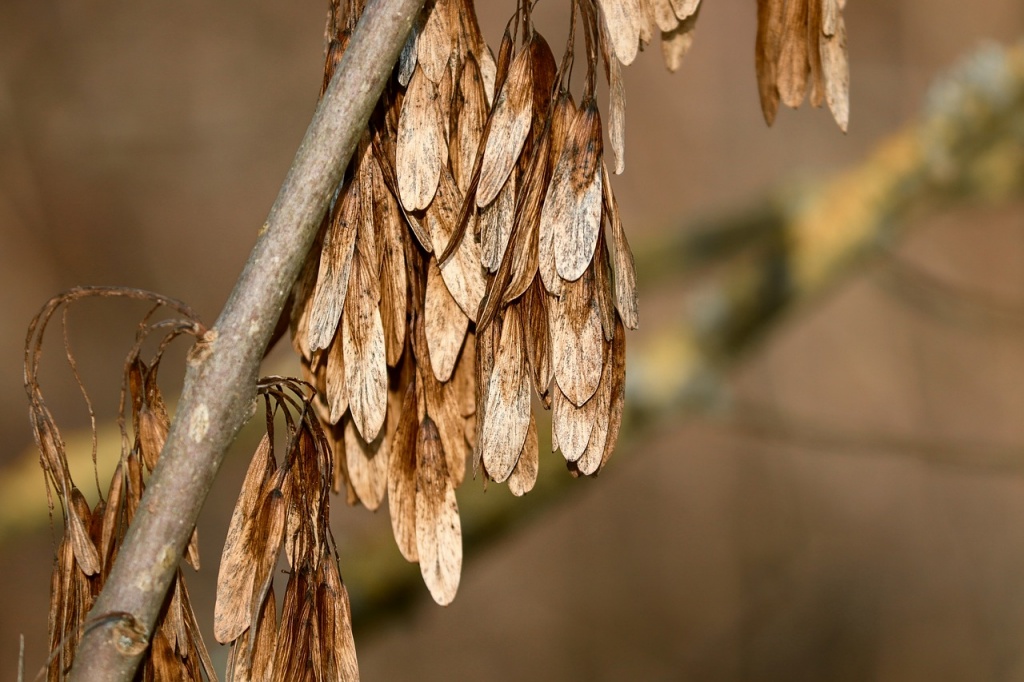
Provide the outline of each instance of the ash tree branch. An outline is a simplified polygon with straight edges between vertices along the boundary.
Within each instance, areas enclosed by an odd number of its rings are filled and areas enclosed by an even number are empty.
[[[105,586],[90,613],[71,672],[73,681],[102,680],[131,681],[150,640],[158,613],[203,504],[229,445],[252,411],[259,364],[327,206],[382,91],[423,0],[372,0],[363,14],[336,73],[318,107],[246,265],[213,329],[199,342],[190,354],[183,392],[164,449]]]

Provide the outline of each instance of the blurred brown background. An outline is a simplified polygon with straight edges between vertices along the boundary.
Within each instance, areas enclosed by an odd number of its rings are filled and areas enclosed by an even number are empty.
[[[466,561],[459,598],[448,609],[433,606],[422,589],[413,608],[356,635],[365,680],[1024,680],[1024,327],[992,328],[924,313],[893,294],[875,266],[868,262],[823,297],[791,316],[747,357],[726,386],[734,400],[766,406],[795,420],[771,439],[710,418],[670,415],[625,439],[605,473]],[[23,330],[47,297],[76,284],[120,284],[152,289],[187,301],[212,322],[240,269],[312,112],[321,77],[323,2],[226,1],[169,4],[4,0],[0,13],[0,466],[15,467],[31,444],[21,380]],[[753,72],[754,2],[706,3],[694,47],[679,74],[667,75],[655,48],[627,70],[627,169],[615,186],[635,252],[651,252],[670,234],[776,191],[780,183],[822,178],[864,158],[881,139],[912,119],[935,75],[985,40],[1014,41],[1024,35],[1024,7],[1019,0],[861,0],[846,8],[852,67],[851,133],[840,135],[825,111],[782,111],[772,131],[761,120]],[[923,211],[896,250],[951,285],[1024,306],[1024,202]],[[28,677],[43,663],[51,539],[44,513],[37,523],[1,538],[0,676],[15,677],[19,633],[25,633]],[[110,419],[112,391],[133,317],[108,304],[85,307],[73,320],[87,382]],[[207,619],[216,559],[246,451],[240,447],[204,516],[205,570],[189,581]],[[681,322],[692,302],[687,288],[641,291],[642,330],[630,339],[636,349],[668,322]],[[336,511],[342,562],[359,542],[390,532],[386,515],[341,508]],[[69,429],[87,423],[72,386],[56,371],[48,397]],[[495,45],[511,2],[479,1],[484,30]],[[562,35],[565,2],[545,0],[536,23]],[[45,509],[41,474],[28,500]],[[821,438],[806,424],[825,425],[835,437]]]

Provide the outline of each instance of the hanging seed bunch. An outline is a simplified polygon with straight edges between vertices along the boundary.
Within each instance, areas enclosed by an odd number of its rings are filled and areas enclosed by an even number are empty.
[[[536,482],[539,452],[534,403],[552,411],[552,448],[561,452],[572,475],[596,475],[613,451],[623,411],[626,329],[638,326],[634,264],[610,181],[625,168],[625,92],[621,71],[660,30],[665,64],[675,71],[692,43],[700,0],[572,0],[568,41],[559,60],[532,22],[532,2],[520,2],[494,55],[482,37],[472,0],[431,0],[422,11],[326,215],[318,241],[293,292],[291,334],[307,380],[318,390],[313,405],[339,461],[336,488],[346,487],[348,501],[376,510],[387,496],[396,542],[406,559],[419,562],[424,581],[437,603],[448,604],[457,592],[462,559],[459,514],[454,492],[465,477],[468,460],[485,479],[507,483],[516,496],[528,492]],[[836,0],[780,0],[759,2],[758,66],[763,92],[782,92],[786,104],[799,104],[794,74],[802,68],[816,104],[826,93],[836,112],[846,92],[835,63],[846,46]],[[332,0],[327,23],[326,88],[364,6],[363,0]],[[578,39],[586,60],[578,91],[571,88]],[[604,117],[596,99],[599,70],[609,85]]]
[[[55,494],[60,507],[65,532],[56,549],[48,623],[50,652],[45,674],[50,681],[64,680],[69,670],[91,606],[104,585],[128,526],[136,514],[148,475],[155,466],[168,432],[169,417],[157,380],[161,360],[168,345],[179,336],[201,338],[205,330],[195,313],[183,304],[155,294],[127,289],[81,288],[52,299],[30,324],[25,357],[25,381],[34,433],[44,473],[52,518]],[[59,310],[67,361],[84,398],[92,423],[93,462],[95,466],[98,444],[92,403],[81,380],[68,335],[68,313],[71,303],[89,297],[118,297],[149,301],[155,306],[139,325],[135,341],[125,363],[120,401],[121,459],[103,496],[98,478],[95,482],[99,501],[91,507],[70,474],[66,448],[55,420],[45,403],[39,381],[44,334]],[[143,680],[190,679],[217,679],[191,607],[183,573],[179,570],[151,638],[151,648],[140,669]],[[194,530],[184,557],[193,568],[199,570],[198,538]],[[141,358],[143,345],[155,337],[158,346],[148,363]],[[154,314],[163,307],[178,316],[153,322]],[[139,647],[146,646],[141,632]]]
[[[261,381],[259,391],[265,402],[267,430],[251,461],[229,525],[219,569],[213,631],[218,642],[231,645],[228,680],[358,680],[358,673],[347,590],[341,578],[329,525],[329,492],[335,475],[331,448],[310,406],[303,383],[291,379],[271,378]],[[279,620],[273,581],[282,548],[288,565],[288,578]],[[275,416],[283,415],[286,428],[286,442],[280,463],[275,455]]]
[[[813,106],[820,107],[826,102],[838,126],[846,133],[849,116],[849,72],[845,23],[842,13],[846,0],[758,0],[758,25],[756,45],[756,66],[762,110],[767,124],[772,125],[780,102],[794,108],[799,107],[808,95]]]

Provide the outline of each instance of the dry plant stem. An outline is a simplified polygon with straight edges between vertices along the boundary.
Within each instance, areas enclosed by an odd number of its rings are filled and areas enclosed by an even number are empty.
[[[375,0],[365,10],[342,61],[313,118],[252,253],[216,325],[191,352],[183,393],[162,454],[104,589],[92,609],[71,672],[71,680],[131,681],[147,645],[155,620],[224,453],[253,410],[258,366],[328,203],[387,80],[423,0]]]

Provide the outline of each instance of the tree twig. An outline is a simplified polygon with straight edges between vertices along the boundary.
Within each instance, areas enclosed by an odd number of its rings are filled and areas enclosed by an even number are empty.
[[[336,73],[315,114],[246,265],[217,322],[191,352],[182,396],[162,454],[104,589],[94,604],[71,671],[71,680],[131,680],[150,639],[161,605],[225,452],[253,410],[258,366],[322,217],[385,84],[423,0],[375,0],[366,8]]]

